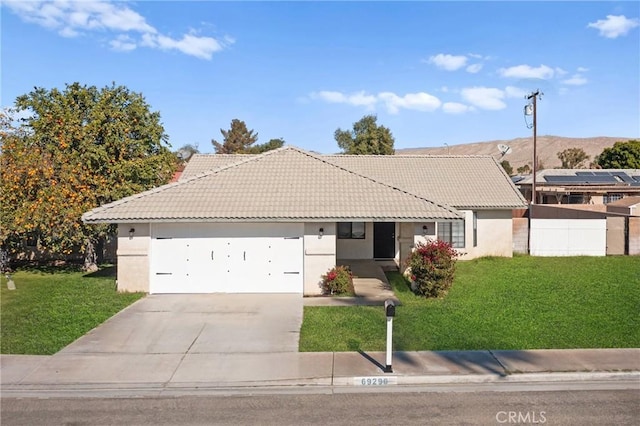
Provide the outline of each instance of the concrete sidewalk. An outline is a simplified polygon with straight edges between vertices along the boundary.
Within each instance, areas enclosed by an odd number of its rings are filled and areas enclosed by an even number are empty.
[[[384,373],[385,354],[381,352],[267,353],[205,354],[95,354],[59,353],[54,356],[36,356],[4,355],[0,356],[0,382],[3,397],[62,393],[66,395],[89,396],[92,390],[150,394],[160,394],[178,390],[184,394],[204,389],[250,389],[276,387],[339,387],[405,385],[433,385],[470,383],[518,383],[555,380],[625,380],[634,388],[640,389],[640,349],[580,349],[574,350],[395,352],[393,356],[393,373]]]

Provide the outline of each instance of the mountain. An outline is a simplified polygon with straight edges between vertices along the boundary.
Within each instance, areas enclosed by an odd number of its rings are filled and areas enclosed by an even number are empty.
[[[507,159],[514,170],[526,164],[532,165],[533,155],[533,137],[506,140],[498,140],[429,148],[414,148],[396,149],[396,155],[426,154],[431,155],[491,155],[500,161]],[[537,136],[536,141],[537,157],[544,168],[558,168],[562,165],[556,154],[566,149],[575,147],[582,148],[589,157],[584,166],[588,167],[590,162],[606,148],[611,146],[618,141],[626,141],[635,138],[623,137],[604,137],[574,138],[555,136]],[[498,148],[498,144],[503,144],[511,147],[511,152],[502,157]]]

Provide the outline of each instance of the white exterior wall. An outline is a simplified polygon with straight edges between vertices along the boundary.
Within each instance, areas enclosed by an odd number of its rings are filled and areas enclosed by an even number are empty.
[[[136,224],[118,224],[117,251],[117,287],[119,292],[149,292],[149,259],[150,237],[150,228],[149,224],[136,223]],[[131,238],[129,232],[133,228],[135,230]]]
[[[365,224],[365,239],[337,239],[336,254],[339,259],[373,259],[373,234],[374,230],[373,223],[371,222]]]
[[[465,248],[461,250],[465,253],[460,259],[465,260],[486,256],[512,257],[513,253],[513,219],[511,210],[477,210],[477,246],[473,246],[473,212],[465,209]]]
[[[531,219],[531,256],[606,256],[606,219]]]
[[[304,286],[303,291],[304,295],[318,295],[322,293],[321,282],[321,276],[336,265],[336,223],[306,223],[304,227]],[[323,236],[319,235],[319,228],[323,228]]]

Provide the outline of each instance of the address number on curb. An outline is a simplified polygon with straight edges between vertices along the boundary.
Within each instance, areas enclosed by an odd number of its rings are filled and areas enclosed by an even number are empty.
[[[397,377],[353,377],[353,384],[359,386],[378,386],[397,385]]]

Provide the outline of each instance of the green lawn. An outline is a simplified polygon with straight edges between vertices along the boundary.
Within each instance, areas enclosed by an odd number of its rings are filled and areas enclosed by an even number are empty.
[[[455,283],[444,299],[426,300],[413,295],[403,277],[397,273],[387,274],[402,305],[397,308],[394,323],[394,350],[455,350],[640,347],[640,257],[594,257],[548,258],[520,256],[512,258],[487,258],[458,262]],[[386,323],[382,307],[305,307],[300,343],[300,351],[384,351]]]
[[[17,290],[8,290],[4,275],[1,280],[0,301],[0,318],[1,322],[0,349],[1,354],[53,354],[135,301],[142,297],[142,293],[120,294],[116,292],[112,267],[89,275],[78,272],[55,272],[19,271],[12,276]]]

